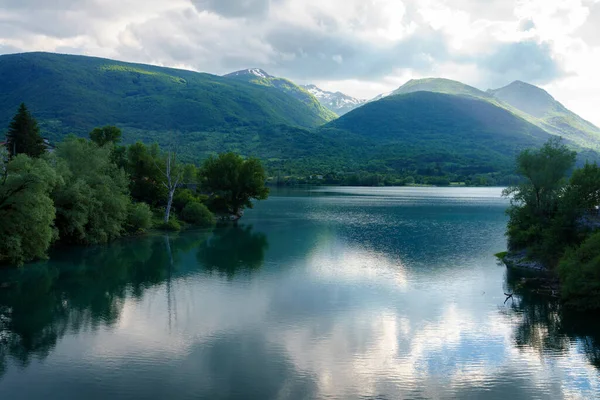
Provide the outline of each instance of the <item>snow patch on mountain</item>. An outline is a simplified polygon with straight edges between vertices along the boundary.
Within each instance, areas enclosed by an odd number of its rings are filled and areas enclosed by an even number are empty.
[[[330,110],[341,116],[364,104],[367,100],[357,99],[340,92],[331,92],[323,90],[312,84],[301,86],[307,91],[317,98],[321,104]]]

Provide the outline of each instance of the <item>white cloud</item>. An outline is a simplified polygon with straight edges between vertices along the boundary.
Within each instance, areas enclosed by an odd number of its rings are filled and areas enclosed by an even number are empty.
[[[262,67],[273,73],[304,83],[313,82],[325,87],[365,98],[394,89],[409,78],[437,76],[461,80],[484,89],[507,84],[516,79],[528,81],[548,89],[556,98],[595,123],[600,124],[595,105],[600,98],[600,82],[596,73],[600,68],[600,42],[596,29],[600,21],[600,3],[596,0],[329,0],[56,0],[3,0],[0,12],[0,52],[45,50],[109,57],[124,60],[182,67],[219,74],[251,66]]]

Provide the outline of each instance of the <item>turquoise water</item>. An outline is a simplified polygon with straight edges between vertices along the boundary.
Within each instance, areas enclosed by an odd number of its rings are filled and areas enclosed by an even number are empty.
[[[500,197],[500,189],[436,188],[323,188],[311,191],[279,191],[247,213],[239,227],[122,240],[107,247],[57,250],[51,261],[0,274],[0,399],[180,399],[397,399],[401,398],[580,399],[600,398],[600,330],[593,318],[566,312],[556,303],[530,294],[505,303],[504,291],[512,291],[520,280],[497,264],[493,254],[505,249],[506,200]]]

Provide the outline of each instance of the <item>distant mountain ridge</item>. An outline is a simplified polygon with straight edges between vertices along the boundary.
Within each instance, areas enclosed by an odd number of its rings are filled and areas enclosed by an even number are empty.
[[[323,90],[312,84],[307,85],[302,85],[303,88],[313,95],[320,101],[322,105],[338,115],[341,116],[353,110],[367,102],[367,100],[362,99],[358,99],[340,92],[331,92]]]
[[[600,150],[600,129],[567,109],[541,88],[520,81],[516,81],[502,88],[485,92],[460,82],[441,78],[414,79],[392,92],[377,96],[371,102],[392,96],[423,91],[470,97],[483,100],[505,109],[535,125],[551,134],[563,137],[584,147]]]
[[[516,81],[502,88],[487,91],[488,94],[534,118],[536,124],[551,133],[569,138],[585,146],[600,149],[600,128],[582,118],[568,109],[544,90],[536,86],[520,81]]]
[[[273,76],[269,74],[265,71],[259,68],[251,68],[224,75],[224,78],[233,79],[261,86],[274,88],[302,102],[308,107],[317,115],[326,122],[333,120],[339,116],[326,107],[312,94],[300,86],[287,79]]]
[[[108,59],[48,53],[25,53],[0,56],[0,124],[6,126],[20,103],[25,102],[41,124],[42,130],[53,140],[60,140],[62,136],[71,133],[85,135],[95,127],[110,124],[119,125],[128,132],[146,131],[163,132],[167,131],[200,132],[255,128],[282,124],[306,128],[313,128],[331,120],[332,115],[323,115],[322,107],[312,107],[278,90],[214,75],[148,65],[127,63]]]

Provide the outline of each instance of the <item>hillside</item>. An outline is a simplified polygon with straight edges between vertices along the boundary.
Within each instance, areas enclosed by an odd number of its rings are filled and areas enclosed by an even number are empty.
[[[309,106],[293,97],[273,88],[255,85],[213,75],[181,70],[121,62],[107,59],[46,53],[28,53],[0,56],[0,125],[5,127],[21,102],[25,102],[39,121],[44,134],[57,141],[66,134],[73,133],[84,135],[98,125],[115,124],[124,128],[126,139],[138,131],[152,131],[162,134],[169,131],[196,132],[226,130],[243,127],[253,129],[280,124],[310,128],[323,124],[332,118],[322,116],[321,110]]]
[[[513,107],[533,118],[537,121],[537,125],[551,133],[569,138],[585,146],[596,148],[600,148],[600,129],[594,125],[580,117],[565,107],[544,90],[535,86],[520,81],[516,81],[500,89],[488,90],[488,94]]]
[[[405,94],[390,96],[378,101],[367,104],[326,125],[322,130],[339,131],[348,132],[379,144],[383,157],[397,168],[414,166],[421,167],[429,163],[442,163],[447,170],[458,169],[482,172],[498,171],[504,168],[510,169],[519,150],[544,143],[552,135],[509,112],[484,100],[432,92],[419,91]]]
[[[304,85],[301,87],[316,97],[322,105],[339,116],[341,116],[351,111],[364,104],[366,100],[355,98],[340,92],[330,92],[321,89],[315,85]]]
[[[502,108],[553,135],[560,136],[582,147],[596,150],[600,149],[600,129],[568,110],[545,91],[535,86],[518,81],[503,88],[485,92],[471,86],[453,80],[438,78],[428,78],[424,79],[411,80],[399,88],[392,92],[377,96],[371,102],[387,97],[422,91],[472,97],[485,101]]]
[[[339,116],[328,109],[321,104],[319,100],[308,91],[287,79],[273,76],[261,69],[254,68],[238,71],[225,75],[226,78],[233,79],[252,84],[276,89],[302,102],[305,106],[309,108],[313,114],[326,121],[331,121]]]

